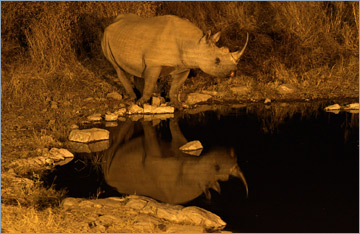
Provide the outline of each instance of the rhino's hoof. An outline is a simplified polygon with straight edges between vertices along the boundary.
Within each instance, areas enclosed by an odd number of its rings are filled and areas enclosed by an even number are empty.
[[[146,102],[150,99],[147,100],[143,98],[141,98],[135,103],[138,104],[136,105],[143,106],[144,103],[148,103]]]

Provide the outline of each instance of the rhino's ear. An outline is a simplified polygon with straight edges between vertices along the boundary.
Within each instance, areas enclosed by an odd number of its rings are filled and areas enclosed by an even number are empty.
[[[207,33],[206,32],[200,40],[200,43],[207,43],[212,40],[211,35],[211,30],[208,30]]]
[[[220,30],[218,33],[214,34],[211,38],[212,42],[216,43],[217,42],[219,41],[220,37]]]

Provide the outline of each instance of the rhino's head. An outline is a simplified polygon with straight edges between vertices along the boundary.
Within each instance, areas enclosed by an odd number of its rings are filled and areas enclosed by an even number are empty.
[[[198,180],[199,186],[203,191],[206,197],[210,200],[210,195],[209,188],[213,189],[218,192],[220,192],[220,186],[218,181],[225,181],[229,180],[229,176],[233,176],[241,179],[244,185],[246,190],[246,194],[248,194],[248,186],[245,178],[241,170],[238,165],[236,156],[233,148],[228,149],[226,148],[219,147],[213,149],[205,154],[201,157],[197,166],[197,167],[193,169],[197,171],[195,172],[200,175],[207,175],[203,177],[199,176],[196,179]]]
[[[202,37],[199,42],[198,59],[198,65],[201,70],[206,73],[213,76],[218,77],[225,77],[229,75],[236,70],[237,64],[247,45],[248,41],[248,33],[247,35],[247,39],[245,44],[242,50],[231,53],[228,48],[224,47],[219,48],[215,44],[220,38],[220,31],[212,36],[210,31]]]

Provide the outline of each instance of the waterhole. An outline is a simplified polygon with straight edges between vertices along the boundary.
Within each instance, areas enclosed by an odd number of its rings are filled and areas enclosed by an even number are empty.
[[[226,230],[237,232],[359,232],[359,113],[340,112],[336,114],[322,111],[327,103],[272,104],[268,105],[229,106],[206,111],[185,114],[177,113],[172,119],[145,121],[146,120],[117,122],[117,126],[107,128],[110,132],[110,146],[106,151],[90,153],[77,153],[73,161],[57,168],[46,177],[47,185],[53,184],[56,189],[67,189],[67,196],[99,198],[129,194],[136,194],[148,196],[160,201],[188,206],[193,205],[204,208],[220,216],[227,224]],[[178,147],[191,140],[199,140],[204,148],[199,156],[189,155],[179,151]],[[246,184],[239,175],[240,171],[245,176]],[[245,183],[249,189],[247,196]]]

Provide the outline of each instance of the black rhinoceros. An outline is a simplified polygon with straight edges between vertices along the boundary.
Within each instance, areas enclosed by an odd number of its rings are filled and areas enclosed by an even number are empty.
[[[139,135],[134,133],[134,123],[129,121],[120,126],[117,133],[113,134],[113,141],[111,147],[104,152],[102,159],[102,167],[105,179],[107,184],[115,188],[118,192],[128,194],[137,194],[151,197],[164,202],[175,204],[181,204],[192,200],[204,193],[210,199],[210,187],[220,193],[220,186],[218,181],[227,181],[230,175],[240,178],[243,182],[247,190],[247,184],[244,176],[237,163],[237,159],[233,152],[229,149],[220,147],[207,150],[200,157],[187,155],[179,150],[179,146],[183,145],[187,141],[181,132],[176,120],[172,119],[170,121],[171,142],[162,139],[155,131],[154,127],[148,122],[142,122],[143,135]]]
[[[177,107],[181,107],[177,98],[179,88],[185,81],[189,73],[190,69],[199,68],[207,74],[218,77],[223,77],[228,75],[235,71],[238,62],[246,47],[248,40],[248,36],[245,44],[242,50],[230,53],[227,47],[218,48],[215,44],[220,39],[220,33],[217,33],[212,36],[210,31],[205,34],[197,27],[189,21],[172,15],[159,16],[151,18],[143,18],[133,14],[124,14],[117,17],[115,21],[105,29],[104,35],[102,41],[102,49],[105,56],[113,65],[120,81],[129,95],[131,99],[135,100],[136,96],[134,92],[130,76],[134,76],[144,78],[144,88],[142,97],[138,100],[138,104],[142,104],[148,101],[152,94],[157,80],[160,76],[168,75],[172,75],[172,80],[169,93],[171,103]]]

